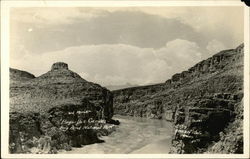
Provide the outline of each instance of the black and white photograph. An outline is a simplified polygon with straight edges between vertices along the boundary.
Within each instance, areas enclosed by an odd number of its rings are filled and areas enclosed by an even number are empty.
[[[21,155],[38,156],[43,155],[56,156],[87,155],[118,155],[139,156],[162,155],[166,157],[173,155],[201,154],[249,156],[249,51],[249,39],[247,39],[249,32],[249,21],[249,9],[242,1],[234,5],[179,5],[145,5],[140,1],[137,5],[117,5],[110,3],[103,5],[60,5],[60,3],[45,1],[35,5],[12,6],[7,9],[3,8],[2,15],[6,14],[1,32],[1,44],[7,51],[1,49],[1,136],[2,140],[1,147],[2,151],[17,158]]]

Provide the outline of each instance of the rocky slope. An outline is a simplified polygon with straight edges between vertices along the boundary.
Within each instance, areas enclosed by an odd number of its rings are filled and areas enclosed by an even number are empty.
[[[229,131],[223,130],[237,119],[237,126],[241,126],[242,119],[239,119],[237,111],[243,96],[243,44],[235,49],[225,50],[218,53],[206,60],[200,62],[186,71],[173,75],[172,78],[163,83],[149,86],[137,87],[113,91],[114,97],[114,111],[118,114],[144,117],[162,119],[173,121],[175,128],[175,134],[172,141],[172,153],[197,153],[207,151],[208,147],[220,141],[224,143],[219,133],[225,131],[226,133]],[[239,137],[239,149],[227,150],[228,151],[236,153],[242,153],[242,138]],[[216,152],[212,147],[211,151]],[[238,133],[242,136],[242,132]]]
[[[10,68],[10,80],[11,78],[10,82],[18,82],[27,81],[27,80],[35,78],[36,77],[32,74],[28,73],[28,72],[16,69]]]
[[[10,69],[10,139],[9,141],[11,153],[55,153],[59,149],[71,150],[71,146],[79,146],[102,141],[97,138],[99,134],[109,134],[109,128],[113,128],[113,125],[106,123],[116,123],[112,120],[113,112],[113,97],[111,92],[97,84],[89,82],[83,79],[77,74],[69,70],[67,64],[60,62],[53,64],[50,71],[36,78],[32,75],[26,72],[12,69]]]

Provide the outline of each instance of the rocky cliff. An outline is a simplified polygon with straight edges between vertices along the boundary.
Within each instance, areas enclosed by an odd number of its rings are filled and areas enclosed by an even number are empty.
[[[83,79],[77,74],[69,70],[66,63],[59,62],[52,65],[52,67],[50,71],[36,78],[27,72],[10,69],[10,134],[9,143],[10,145],[10,153],[55,153],[59,149],[71,150],[71,146],[79,146],[102,141],[97,138],[99,134],[105,134],[109,133],[109,128],[113,128],[113,125],[106,123],[114,123],[112,119],[113,113],[113,97],[111,92],[97,84],[89,82]]]
[[[228,125],[236,120],[238,115],[237,110],[243,96],[243,44],[235,49],[226,50],[222,51],[207,59],[200,62],[186,71],[173,75],[172,78],[163,83],[149,86],[137,87],[113,91],[114,97],[114,111],[118,114],[145,117],[151,118],[166,119],[174,122],[175,131],[172,143],[173,144],[172,153],[195,153],[207,151],[208,147],[222,140],[221,132],[223,132]],[[230,150],[236,153],[242,153],[242,140],[239,136],[239,141],[237,145],[238,149]],[[243,119],[239,119],[237,123],[241,123]],[[216,152],[211,147],[211,151]]]

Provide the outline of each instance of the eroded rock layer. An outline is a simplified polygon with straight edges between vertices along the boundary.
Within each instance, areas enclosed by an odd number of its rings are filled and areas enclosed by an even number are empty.
[[[144,117],[162,119],[166,119],[174,122],[175,130],[173,141],[172,153],[191,153],[204,152],[213,143],[221,140],[220,133],[224,131],[225,127],[236,119],[237,114],[236,110],[243,97],[243,44],[235,49],[225,50],[218,53],[206,60],[200,62],[186,71],[174,75],[164,83],[148,86],[130,88],[113,91],[114,97],[114,111],[118,114]],[[240,149],[234,152],[240,153]]]
[[[36,78],[25,72],[11,69],[10,81],[15,80],[15,82],[10,82],[10,136],[9,141],[11,153],[55,153],[59,149],[71,150],[71,146],[79,146],[102,141],[98,139],[98,134],[106,135],[110,132],[109,129],[113,128],[113,125],[106,123],[119,123],[112,120],[113,112],[113,97],[111,92],[97,84],[89,82],[83,79],[77,74],[69,70],[67,64],[61,62],[53,64],[51,71],[50,71]]]

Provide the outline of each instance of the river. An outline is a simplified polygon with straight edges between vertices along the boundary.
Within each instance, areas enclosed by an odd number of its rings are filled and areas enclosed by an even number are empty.
[[[132,153],[137,154],[143,153],[143,154],[147,153],[151,154],[156,153],[168,153],[171,143],[172,128],[172,124],[164,120],[150,119],[134,117],[124,116],[114,116],[113,119],[120,121],[120,124],[113,133],[108,136],[103,136],[101,139],[105,141],[104,143],[98,143],[84,146],[80,148],[74,148],[70,151],[61,152],[59,153],[72,154],[128,154]]]

